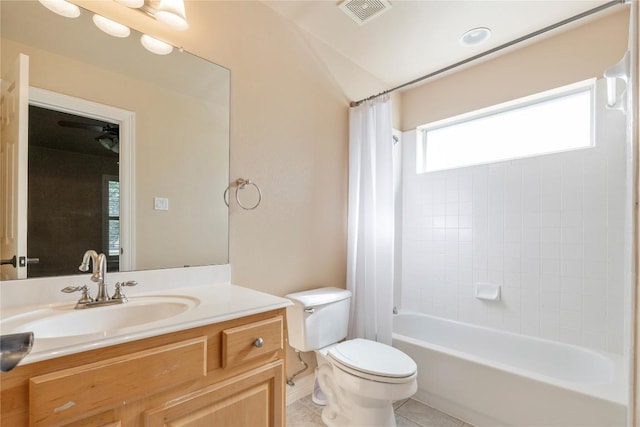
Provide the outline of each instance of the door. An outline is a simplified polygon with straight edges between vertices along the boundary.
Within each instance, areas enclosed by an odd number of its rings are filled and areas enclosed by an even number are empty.
[[[26,259],[27,251],[27,183],[28,123],[29,83],[28,79],[29,57],[20,53],[14,64],[2,78],[2,92],[0,100],[1,114],[0,161],[0,227],[0,259],[6,261],[13,259],[15,265],[3,263],[0,267],[0,280],[18,279],[27,277],[26,263],[21,266],[17,259]]]

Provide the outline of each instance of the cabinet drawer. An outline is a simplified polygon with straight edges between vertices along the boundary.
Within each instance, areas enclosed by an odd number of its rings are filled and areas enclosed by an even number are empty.
[[[222,333],[222,364],[223,368],[235,366],[251,359],[276,352],[283,348],[283,316],[278,317],[223,330]]]
[[[198,379],[206,376],[206,337],[199,337],[114,358],[75,367],[31,378],[29,387],[30,411],[30,426],[53,425],[84,415],[88,415],[97,410],[124,404],[127,400],[138,399],[175,386],[184,382]]]

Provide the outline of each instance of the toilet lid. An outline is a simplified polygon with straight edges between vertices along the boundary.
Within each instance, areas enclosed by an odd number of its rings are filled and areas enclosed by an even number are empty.
[[[388,345],[373,341],[364,339],[353,339],[341,343],[332,348],[329,352],[330,357],[342,364],[354,370],[372,375],[393,378],[402,378],[409,377],[415,374],[417,370],[416,364],[411,358],[401,351]]]

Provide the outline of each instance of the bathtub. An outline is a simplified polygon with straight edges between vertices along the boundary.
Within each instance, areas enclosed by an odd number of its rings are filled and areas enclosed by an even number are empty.
[[[418,389],[415,399],[478,427],[513,426],[591,426],[626,426],[627,385],[623,360],[621,356],[593,351],[589,349],[472,325],[422,314],[401,311],[394,316],[393,345],[413,358],[418,366]]]

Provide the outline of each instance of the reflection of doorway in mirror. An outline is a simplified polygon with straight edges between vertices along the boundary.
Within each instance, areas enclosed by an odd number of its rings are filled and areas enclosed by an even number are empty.
[[[2,111],[0,146],[0,258],[0,280],[26,278],[26,269],[16,260],[26,256],[26,241],[24,237],[26,226],[26,176],[19,173],[26,168],[25,152],[27,141],[26,120],[28,115],[29,57],[23,54],[19,54],[10,70],[2,70],[0,103]]]
[[[131,213],[131,171],[133,147],[133,123],[135,115],[128,111],[30,87],[28,162],[28,219],[27,246],[30,252],[38,252],[39,264],[30,266],[26,277],[40,277],[79,274],[78,265],[85,250],[92,249],[108,255],[108,271],[121,271],[131,265],[132,239],[124,234],[132,234]]]
[[[109,223],[115,224],[107,219],[112,215],[116,225],[119,221],[119,185],[116,193],[112,192],[110,198],[118,212],[114,213],[105,202],[103,176],[111,176],[110,181],[118,183],[119,155],[119,125],[86,117],[31,105],[29,109],[28,180],[28,197],[27,246],[30,253],[38,254],[40,262],[29,267],[28,277],[37,277],[78,274],[79,260],[86,249],[93,249],[106,254],[110,252],[108,245]],[[118,249],[108,265],[113,272],[118,270]]]

